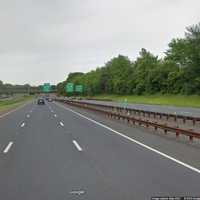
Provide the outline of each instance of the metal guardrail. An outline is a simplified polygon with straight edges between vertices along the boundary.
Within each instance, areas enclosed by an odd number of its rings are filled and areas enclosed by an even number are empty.
[[[188,136],[190,141],[192,141],[194,137],[200,139],[200,133],[196,132],[192,131],[194,130],[189,130],[183,129],[176,127],[172,127],[165,124],[160,124],[155,122],[147,121],[149,120],[138,119],[131,116],[128,116],[124,114],[118,113],[111,111],[104,110],[97,108],[92,107],[90,103],[81,102],[69,100],[56,99],[56,101],[58,101],[69,104],[70,105],[75,106],[86,109],[101,113],[111,118],[115,118],[115,119],[127,121],[128,123],[137,124],[141,126],[149,127],[153,127],[155,131],[156,130],[160,129],[164,131],[165,134],[167,134],[167,132],[171,132],[176,134],[176,137],[180,136],[178,135],[183,135]],[[97,104],[91,104],[94,106]],[[106,106],[107,108],[107,105]]]
[[[101,104],[85,102],[80,102],[82,103],[93,106],[95,106],[107,108],[114,110],[120,111],[120,112],[124,110],[128,113],[141,114],[144,116],[146,116],[147,114],[148,117],[153,116],[154,118],[159,117],[161,120],[163,116],[164,118],[165,116],[166,120],[169,120],[169,118],[173,118],[175,122],[176,121],[179,119],[183,120],[183,123],[186,123],[187,120],[193,121],[192,122],[194,126],[197,123],[195,122],[200,122],[200,117],[196,117],[181,115],[165,113],[150,111],[143,110],[139,109],[129,108],[125,108],[120,106],[116,106]]]

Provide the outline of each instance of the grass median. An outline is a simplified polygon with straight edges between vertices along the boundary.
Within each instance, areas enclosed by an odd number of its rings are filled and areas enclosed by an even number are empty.
[[[33,96],[22,96],[24,97],[19,97],[7,100],[1,100],[0,103],[0,113],[2,113],[8,111],[9,111],[18,107],[28,102],[29,101],[30,101],[35,97]]]
[[[126,99],[128,103],[146,104],[163,105],[168,105],[186,107],[200,107],[200,96],[196,95],[187,96],[181,95],[147,95],[143,96],[127,95],[98,95],[91,98],[100,99],[108,99],[119,102],[124,102]]]

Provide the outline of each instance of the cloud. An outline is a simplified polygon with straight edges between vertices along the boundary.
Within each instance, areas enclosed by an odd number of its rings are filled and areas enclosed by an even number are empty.
[[[112,57],[121,54],[127,55],[131,59],[135,59],[138,55],[139,50],[144,47],[156,54],[162,56],[167,47],[167,45],[173,37],[181,37],[184,35],[185,27],[199,22],[199,18],[200,2],[193,0],[166,0],[162,1],[158,0],[103,0],[99,1],[95,0],[28,0],[0,0],[0,23],[1,27],[0,42],[0,80],[13,83],[23,83],[40,84],[44,82],[56,83],[65,79],[68,73],[72,71],[87,71],[96,67],[101,66]]]

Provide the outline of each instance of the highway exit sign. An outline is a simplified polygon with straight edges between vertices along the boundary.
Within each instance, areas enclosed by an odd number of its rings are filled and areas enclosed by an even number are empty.
[[[76,85],[75,88],[75,92],[82,93],[83,91],[83,85]]]
[[[51,91],[51,87],[50,83],[44,83],[42,87],[42,91],[46,93],[47,93]]]
[[[65,87],[65,91],[68,93],[70,93],[74,92],[74,84],[72,83],[67,83]]]

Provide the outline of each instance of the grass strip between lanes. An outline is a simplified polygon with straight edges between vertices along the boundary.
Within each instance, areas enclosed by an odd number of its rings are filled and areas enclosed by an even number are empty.
[[[128,103],[146,104],[163,105],[169,105],[183,107],[200,107],[200,96],[196,95],[187,96],[183,95],[144,95],[140,96],[132,95],[110,95],[104,94],[106,95],[97,95],[92,97],[92,98],[99,99],[108,99],[119,102],[124,102],[126,99]]]
[[[35,97],[33,96],[24,96],[22,97],[16,98],[8,100],[1,100],[0,103],[0,114],[1,114],[16,108],[24,104],[29,101],[30,101]]]

